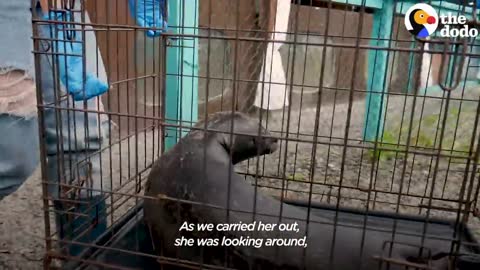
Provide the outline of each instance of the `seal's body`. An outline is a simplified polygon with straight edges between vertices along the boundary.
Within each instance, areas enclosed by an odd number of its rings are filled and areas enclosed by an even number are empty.
[[[192,247],[184,248],[175,247],[175,239],[183,237],[188,238],[228,237],[275,238],[300,238],[305,234],[308,224],[307,248],[299,247],[231,247],[234,253],[246,259],[227,266],[238,269],[302,269],[329,270],[388,269],[378,267],[380,262],[372,258],[376,255],[401,259],[418,257],[418,249],[407,245],[393,247],[391,256],[388,256],[389,246],[383,243],[392,239],[392,232],[384,232],[334,225],[334,221],[310,215],[306,211],[263,194],[233,171],[233,165],[248,158],[273,152],[276,148],[276,140],[256,137],[259,130],[258,122],[239,113],[233,115],[221,113],[213,116],[208,123],[208,129],[215,129],[225,133],[193,131],[188,134],[175,146],[155,163],[147,181],[146,195],[156,197],[166,196],[184,201],[174,201],[166,199],[145,201],[144,208],[145,219],[151,230],[156,249],[161,255],[207,263],[224,263],[223,249],[210,247],[199,248],[196,243]],[[213,232],[199,232],[178,231],[185,221],[192,223],[248,223],[254,221],[265,223],[298,223],[300,232],[256,231],[252,233],[235,231],[217,235]],[[448,251],[449,247],[445,242],[426,239],[425,243],[434,254],[437,250]],[[420,244],[420,238],[403,235],[394,240],[412,244]],[[230,124],[233,118],[234,124],[234,132],[250,134],[250,136],[234,135],[230,138]],[[391,265],[389,269],[405,269],[405,266]],[[267,131],[260,127],[261,135],[268,135]],[[446,269],[442,261],[436,269]],[[206,254],[210,254],[212,260],[206,258]],[[185,201],[199,202],[193,204]],[[202,122],[196,126],[202,127]]]

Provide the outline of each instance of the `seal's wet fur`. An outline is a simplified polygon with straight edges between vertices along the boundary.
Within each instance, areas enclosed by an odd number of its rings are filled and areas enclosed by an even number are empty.
[[[395,245],[390,256],[388,246],[383,253],[384,242],[392,239],[392,233],[373,230],[364,230],[362,226],[354,228],[339,224],[333,225],[334,221],[330,219],[309,215],[307,248],[299,247],[236,247],[232,248],[212,247],[199,248],[196,244],[192,247],[174,247],[175,238],[212,238],[249,236],[253,238],[301,238],[306,230],[308,213],[303,209],[283,203],[273,197],[263,194],[233,171],[233,165],[254,156],[272,153],[277,147],[277,140],[263,136],[271,135],[256,120],[240,113],[217,113],[210,117],[207,123],[207,132],[199,130],[192,131],[183,138],[154,164],[147,181],[146,196],[177,199],[146,200],[144,206],[145,220],[151,231],[154,244],[159,255],[193,261],[220,265],[238,269],[289,269],[342,270],[405,269],[405,266],[391,265],[387,269],[385,263],[379,268],[379,262],[373,256],[385,256],[401,260],[420,261],[417,248],[406,245]],[[283,213],[281,222],[291,223],[297,221],[299,225],[300,233],[286,232],[233,232],[218,234],[214,232],[198,232],[178,231],[185,220],[190,223],[233,223],[259,221],[263,223],[279,223],[279,213]],[[433,253],[449,250],[448,241],[425,239],[425,245]],[[397,233],[394,241],[419,245],[421,238]],[[435,269],[447,269],[444,260],[431,262]],[[244,135],[229,135],[232,119],[234,123],[233,131]],[[196,127],[201,128],[205,127],[205,122],[199,122]],[[225,250],[231,255],[225,257]]]

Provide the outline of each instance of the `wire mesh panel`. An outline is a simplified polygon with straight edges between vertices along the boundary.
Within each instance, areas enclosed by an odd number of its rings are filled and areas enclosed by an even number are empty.
[[[46,247],[45,268],[114,269],[186,269],[471,269],[479,266],[467,260],[480,252],[476,239],[480,238],[478,162],[479,118],[479,52],[476,37],[442,37],[442,28],[478,27],[476,6],[466,1],[431,1],[439,27],[421,39],[405,26],[414,3],[407,1],[311,1],[259,0],[255,1],[171,0],[167,1],[77,0],[48,2],[47,11],[32,1],[37,89],[39,108]],[[195,245],[186,251],[172,242],[183,237],[197,239],[205,235],[185,232],[171,224],[268,221],[275,220],[280,224],[285,213],[304,213],[299,237],[305,235],[309,245],[286,255],[280,246],[272,247],[272,256],[266,247],[211,247]],[[67,85],[76,75],[84,78],[80,92],[87,93],[89,77],[107,82],[109,90],[103,95],[86,100],[76,97]],[[441,20],[444,15],[466,17],[465,24],[449,24]],[[73,65],[81,65],[80,73],[69,73]],[[217,232],[219,237],[246,235]],[[367,244],[383,237],[377,246]],[[270,217],[261,211],[277,214]]]

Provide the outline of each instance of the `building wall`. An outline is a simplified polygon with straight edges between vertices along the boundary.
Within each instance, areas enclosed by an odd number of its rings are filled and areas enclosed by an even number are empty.
[[[206,28],[210,28],[212,37],[210,43],[205,39],[200,39],[199,70],[199,88],[200,101],[205,100],[207,83],[207,62],[210,62],[209,75],[209,112],[232,109],[233,89],[237,94],[237,103],[233,105],[236,109],[245,109],[252,101],[267,42],[242,41],[235,38],[252,37],[262,40],[268,37],[264,30],[273,28],[275,1],[261,0],[244,0],[240,1],[222,0],[199,0],[201,35],[208,35]],[[161,81],[157,78],[149,78],[136,82],[127,80],[141,76],[160,72],[161,66],[160,43],[153,44],[140,33],[135,35],[134,31],[116,31],[112,30],[108,32],[98,31],[97,36],[109,77],[111,82],[118,82],[108,94],[104,96],[105,105],[111,111],[128,114],[159,116],[160,109]],[[358,50],[357,63],[354,67],[356,49],[318,46],[286,45],[282,50],[284,66],[289,77],[294,69],[293,81],[297,84],[307,84],[318,90],[321,66],[325,62],[323,99],[328,102],[333,100],[334,93],[337,92],[337,101],[346,101],[351,84],[355,90],[365,90],[367,83],[367,50]],[[322,43],[325,38],[325,31],[328,23],[327,44],[354,44],[358,35],[362,38],[360,44],[367,45],[371,34],[372,14],[365,14],[361,22],[361,13],[335,9],[330,11],[330,16],[325,8],[292,5],[289,32],[306,33],[311,35],[296,36],[298,40]],[[111,24],[134,25],[127,8],[127,1],[109,0],[86,1],[93,22],[101,24]],[[409,52],[390,52],[389,92],[405,92],[409,90],[407,85]],[[411,40],[411,36],[403,27],[402,18],[397,18],[394,26],[393,39],[407,41]],[[129,123],[126,117],[112,119],[125,127],[129,124],[133,127],[133,118]],[[392,42],[392,47],[410,47],[410,42]],[[439,61],[438,56],[433,56],[434,74]],[[294,67],[291,62],[294,50],[296,53]],[[203,115],[204,105],[200,104],[199,114]],[[363,98],[364,94],[359,92],[354,98]],[[146,121],[140,129],[153,123]],[[421,56],[415,55],[418,64]],[[229,37],[229,40],[214,37]],[[323,49],[326,55],[323,61]],[[431,78],[438,78],[432,73]],[[234,86],[233,79],[238,80]]]

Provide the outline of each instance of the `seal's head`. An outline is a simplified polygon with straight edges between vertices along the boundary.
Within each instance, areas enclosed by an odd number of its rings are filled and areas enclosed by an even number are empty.
[[[227,152],[232,154],[232,163],[235,164],[250,158],[261,155],[269,154],[274,152],[278,149],[277,139],[272,137],[271,133],[262,126],[259,121],[240,112],[219,112],[208,116],[207,123],[207,129],[209,134],[215,134],[215,138],[223,147]],[[205,121],[200,121],[194,126],[200,128],[205,127]],[[198,136],[198,130],[190,133],[194,136]],[[232,121],[233,123],[233,136],[231,133]]]

